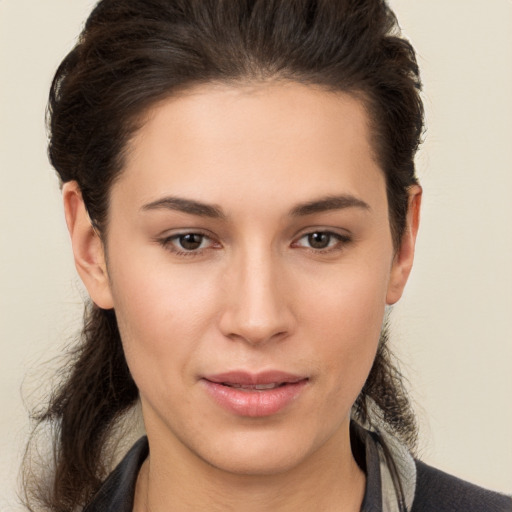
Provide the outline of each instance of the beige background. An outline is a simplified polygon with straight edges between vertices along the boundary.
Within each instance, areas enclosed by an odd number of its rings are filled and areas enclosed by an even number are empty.
[[[416,47],[423,71],[428,124],[427,140],[418,159],[419,175],[426,192],[416,265],[406,295],[394,312],[395,342],[412,385],[421,421],[421,453],[424,460],[447,471],[493,489],[512,492],[512,206],[512,1],[502,0],[392,0],[402,26]],[[80,322],[81,291],[72,264],[56,180],[46,158],[43,119],[47,91],[54,70],[71,45],[93,3],[89,0],[0,0],[0,348],[0,511],[19,510],[14,490],[19,459],[28,433],[27,415],[21,396],[22,389],[28,403],[37,402],[40,383],[55,364],[40,365],[60,354],[63,341],[69,338]]]

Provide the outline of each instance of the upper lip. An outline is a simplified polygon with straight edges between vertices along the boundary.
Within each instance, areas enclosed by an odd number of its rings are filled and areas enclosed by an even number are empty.
[[[232,385],[236,384],[245,385],[260,385],[276,383],[295,383],[307,379],[307,377],[276,370],[271,370],[254,373],[240,370],[238,371],[232,371],[204,376],[203,378],[211,382]]]

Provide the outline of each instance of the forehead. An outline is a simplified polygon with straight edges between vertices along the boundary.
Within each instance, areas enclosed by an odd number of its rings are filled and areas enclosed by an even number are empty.
[[[281,201],[283,196],[298,201],[306,201],[313,195],[340,193],[383,197],[385,187],[383,175],[373,157],[367,113],[361,101],[350,95],[295,83],[264,83],[239,86],[212,84],[200,86],[160,102],[149,111],[142,126],[131,141],[123,173],[116,187],[132,196],[133,201],[141,203],[157,199],[159,194],[170,193],[213,202],[225,202],[227,191],[236,192],[238,197],[272,197]]]

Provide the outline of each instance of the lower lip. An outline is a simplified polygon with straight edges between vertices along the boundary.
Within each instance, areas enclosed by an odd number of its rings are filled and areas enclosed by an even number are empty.
[[[272,415],[277,413],[296,400],[307,384],[307,379],[302,380],[294,383],[288,383],[283,386],[271,389],[263,390],[244,390],[227,386],[204,379],[202,381],[205,385],[207,391],[217,404],[227,410],[240,416],[253,417],[263,417]]]

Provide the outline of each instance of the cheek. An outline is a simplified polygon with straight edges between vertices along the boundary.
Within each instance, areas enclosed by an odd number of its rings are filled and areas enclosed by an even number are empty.
[[[366,263],[363,259],[355,264],[350,262],[333,270],[328,270],[324,276],[310,274],[308,281],[294,291],[300,295],[303,303],[303,313],[308,314],[309,323],[319,328],[328,339],[332,336],[333,331],[349,337],[352,342],[357,343],[358,337],[361,342],[380,330],[386,302],[386,294],[389,280],[390,270],[384,259]]]
[[[112,289],[116,314],[127,361],[137,385],[142,388],[147,381],[154,385],[160,378],[162,386],[170,374],[183,374],[198,345],[206,336],[213,323],[216,309],[215,278],[205,279],[194,265],[184,265],[175,270],[170,265],[150,263],[142,258],[133,257],[128,261],[112,261],[112,267],[116,271],[111,275]]]
[[[358,267],[354,266],[340,272],[330,280],[330,284],[319,289],[310,297],[304,311],[308,318],[303,322],[307,330],[306,339],[316,339],[316,354],[322,354],[322,361],[326,370],[324,374],[329,380],[328,386],[332,391],[331,397],[333,404],[343,402],[353,402],[362,388],[373,363],[380,336],[385,309],[385,299],[389,272],[385,265],[379,267],[362,265]]]

